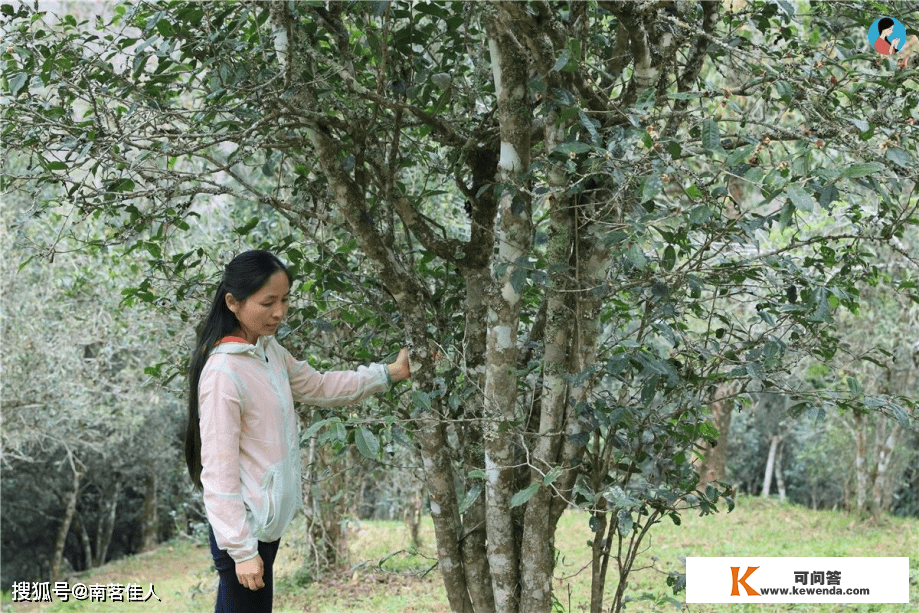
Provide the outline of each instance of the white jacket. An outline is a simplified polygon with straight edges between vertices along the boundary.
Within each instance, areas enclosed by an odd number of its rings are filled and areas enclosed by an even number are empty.
[[[304,361],[298,361],[271,336],[261,336],[255,345],[240,341],[225,341],[215,347],[204,366],[199,383],[199,406],[203,495],[206,512],[219,548],[225,549],[237,563],[256,557],[258,541],[270,542],[280,539],[302,503],[298,423],[293,400],[319,406],[340,406],[352,404],[390,387],[389,371],[385,365],[376,364],[353,371],[319,373]]]

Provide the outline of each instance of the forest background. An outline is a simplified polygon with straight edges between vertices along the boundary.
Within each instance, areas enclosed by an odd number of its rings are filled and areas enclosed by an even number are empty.
[[[301,407],[308,576],[344,563],[347,518],[404,518],[416,531],[422,511],[433,518],[440,571],[452,610],[547,611],[551,605],[555,526],[564,511],[579,507],[592,552],[592,609],[621,606],[634,555],[658,522],[731,509],[737,493],[778,496],[817,509],[848,508],[858,520],[880,522],[887,513],[919,516],[916,411],[919,383],[917,54],[881,56],[870,47],[869,26],[882,15],[897,17],[914,36],[919,10],[914,2],[734,2],[186,2],[2,4],[3,205],[2,588],[17,580],[50,580],[205,528],[203,510],[183,470],[184,370],[197,325],[226,261],[246,248],[278,252],[295,273],[294,305],[279,339],[321,370],[391,358],[402,344],[410,345],[414,380],[378,400],[343,411]],[[609,569],[619,575],[615,592],[604,592]]]

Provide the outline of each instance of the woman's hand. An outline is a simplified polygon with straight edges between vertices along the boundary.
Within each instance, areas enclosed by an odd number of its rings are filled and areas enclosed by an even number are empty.
[[[260,555],[257,554],[254,558],[241,562],[236,563],[236,575],[241,585],[251,590],[257,590],[265,586],[263,579],[264,565]]]
[[[404,380],[410,378],[410,365],[408,357],[408,348],[402,348],[397,357],[396,361],[388,366],[390,377],[393,382]]]

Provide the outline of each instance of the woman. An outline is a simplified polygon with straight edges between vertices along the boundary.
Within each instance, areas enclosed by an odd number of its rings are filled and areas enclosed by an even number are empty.
[[[210,547],[220,578],[215,613],[272,611],[272,568],[279,541],[301,504],[298,421],[294,409],[294,401],[323,406],[349,405],[389,388],[392,382],[409,378],[408,350],[403,349],[392,365],[373,364],[354,371],[318,373],[305,362],[295,360],[273,337],[287,312],[292,277],[281,261],[270,252],[255,250],[240,254],[228,264],[200,333],[190,366],[186,459],[191,480],[202,491],[210,529]]]
[[[891,41],[888,37],[893,33],[895,24],[892,18],[886,17],[879,19],[878,26],[879,35],[874,43],[874,47],[879,54],[886,55],[897,52],[900,41],[898,37]]]

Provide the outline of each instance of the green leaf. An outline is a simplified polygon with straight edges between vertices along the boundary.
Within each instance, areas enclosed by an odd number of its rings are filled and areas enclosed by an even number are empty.
[[[848,376],[846,380],[848,388],[853,395],[859,395],[862,391],[861,387],[857,380],[853,376]]]
[[[646,407],[651,406],[657,393],[657,386],[660,380],[660,376],[656,375],[652,375],[646,379],[642,387],[640,395],[642,404]]]
[[[710,151],[723,151],[720,142],[720,133],[717,124],[714,120],[709,118],[703,122],[701,131],[702,143],[703,147]]]
[[[617,515],[618,523],[618,530],[621,536],[626,536],[633,529],[633,522],[630,511],[624,509],[620,509]]]
[[[840,176],[846,178],[857,178],[867,176],[881,171],[883,167],[880,163],[874,162],[869,163],[859,163],[853,164],[847,167],[840,172]]]
[[[25,84],[28,78],[28,74],[21,72],[12,76],[8,81],[9,88],[11,95],[15,96],[19,91]]]
[[[792,183],[787,186],[785,192],[788,197],[798,210],[806,212],[812,212],[814,208],[814,201],[811,195],[800,185]]]
[[[655,102],[656,96],[656,92],[655,88],[649,87],[642,91],[636,99],[635,109],[641,111],[652,108]]]
[[[666,246],[661,262],[661,267],[666,271],[671,271],[675,265],[676,257],[676,253],[674,248],[671,244]]]
[[[519,491],[512,496],[510,503],[510,507],[513,508],[526,504],[539,488],[541,484],[537,483],[531,483],[528,487],[523,490]]]
[[[618,354],[610,358],[607,363],[607,372],[612,375],[618,375],[626,371],[626,370],[630,365],[630,361],[628,356],[624,354]]]
[[[173,36],[172,27],[170,23],[164,19],[161,19],[156,22],[156,28],[160,35],[167,39]]]
[[[562,468],[559,466],[555,466],[547,473],[543,479],[542,483],[546,486],[550,485],[560,476],[562,472]]]
[[[527,269],[521,266],[516,266],[512,272],[510,278],[510,283],[514,291],[518,294],[522,292],[526,285],[527,275]]]
[[[554,152],[563,154],[567,156],[570,152],[575,154],[584,153],[595,149],[589,144],[576,141],[562,143],[555,147]]]
[[[716,429],[714,425],[709,422],[702,422],[698,425],[697,432],[697,436],[710,441],[715,441],[720,437],[720,432]]]
[[[640,269],[645,267],[647,263],[647,259],[639,247],[633,244],[625,254],[628,259],[636,268]]]
[[[328,440],[336,441],[344,443],[347,438],[347,430],[344,424],[339,422],[334,422],[331,426],[326,434],[322,437],[320,437],[320,441],[324,442]]]
[[[795,208],[791,203],[786,203],[782,208],[780,212],[779,218],[780,228],[783,230],[787,228],[790,225],[794,218],[794,214]]]
[[[914,163],[911,154],[907,151],[901,148],[893,146],[888,148],[885,157],[889,160],[902,167],[908,169],[914,169]]]
[[[583,42],[578,38],[570,38],[568,42],[568,46],[574,58],[580,58],[582,51],[581,47]]]
[[[566,49],[562,51],[553,67],[549,72],[555,72],[562,71],[568,64],[571,59],[571,54],[570,50]]]
[[[359,426],[355,433],[355,442],[361,454],[370,459],[378,459],[380,451],[380,444],[375,434],[365,426]]]
[[[682,148],[678,142],[674,141],[670,141],[665,147],[667,151],[674,159],[678,159],[682,157]]]
[[[135,56],[132,63],[133,71],[133,77],[137,78],[143,70],[145,64],[150,56],[150,54],[138,52]]]
[[[253,217],[245,224],[234,229],[233,231],[238,235],[242,236],[247,235],[250,231],[256,227],[259,221],[259,217]]]
[[[793,100],[795,95],[795,90],[793,86],[786,81],[779,80],[775,82],[774,86],[777,94],[782,101],[789,102]]]
[[[655,173],[645,178],[643,182],[642,191],[642,198],[641,202],[646,202],[655,198],[660,192],[662,188],[662,180],[660,175]]]
[[[740,147],[731,152],[728,156],[725,162],[726,166],[731,167],[735,166],[749,159],[754,151],[754,145],[745,145],[747,146]]]
[[[318,433],[325,425],[332,423],[336,423],[341,420],[337,417],[322,419],[309,426],[301,435],[301,440],[305,441],[308,440]]]
[[[865,121],[861,119],[855,118],[845,118],[852,124],[862,133],[866,132],[870,129],[870,125]]]
[[[830,204],[839,198],[839,192],[833,183],[829,183],[821,190],[818,201],[823,208],[828,210]]]
[[[432,402],[430,395],[421,390],[413,390],[411,396],[412,402],[415,406],[419,406],[426,410],[430,410]]]
[[[588,131],[594,144],[600,143],[600,135],[591,119],[583,111],[579,110],[578,114],[581,125]]]
[[[479,496],[483,490],[483,485],[479,483],[475,483],[466,494],[459,507],[459,514],[461,515],[465,513],[472,505]]]

